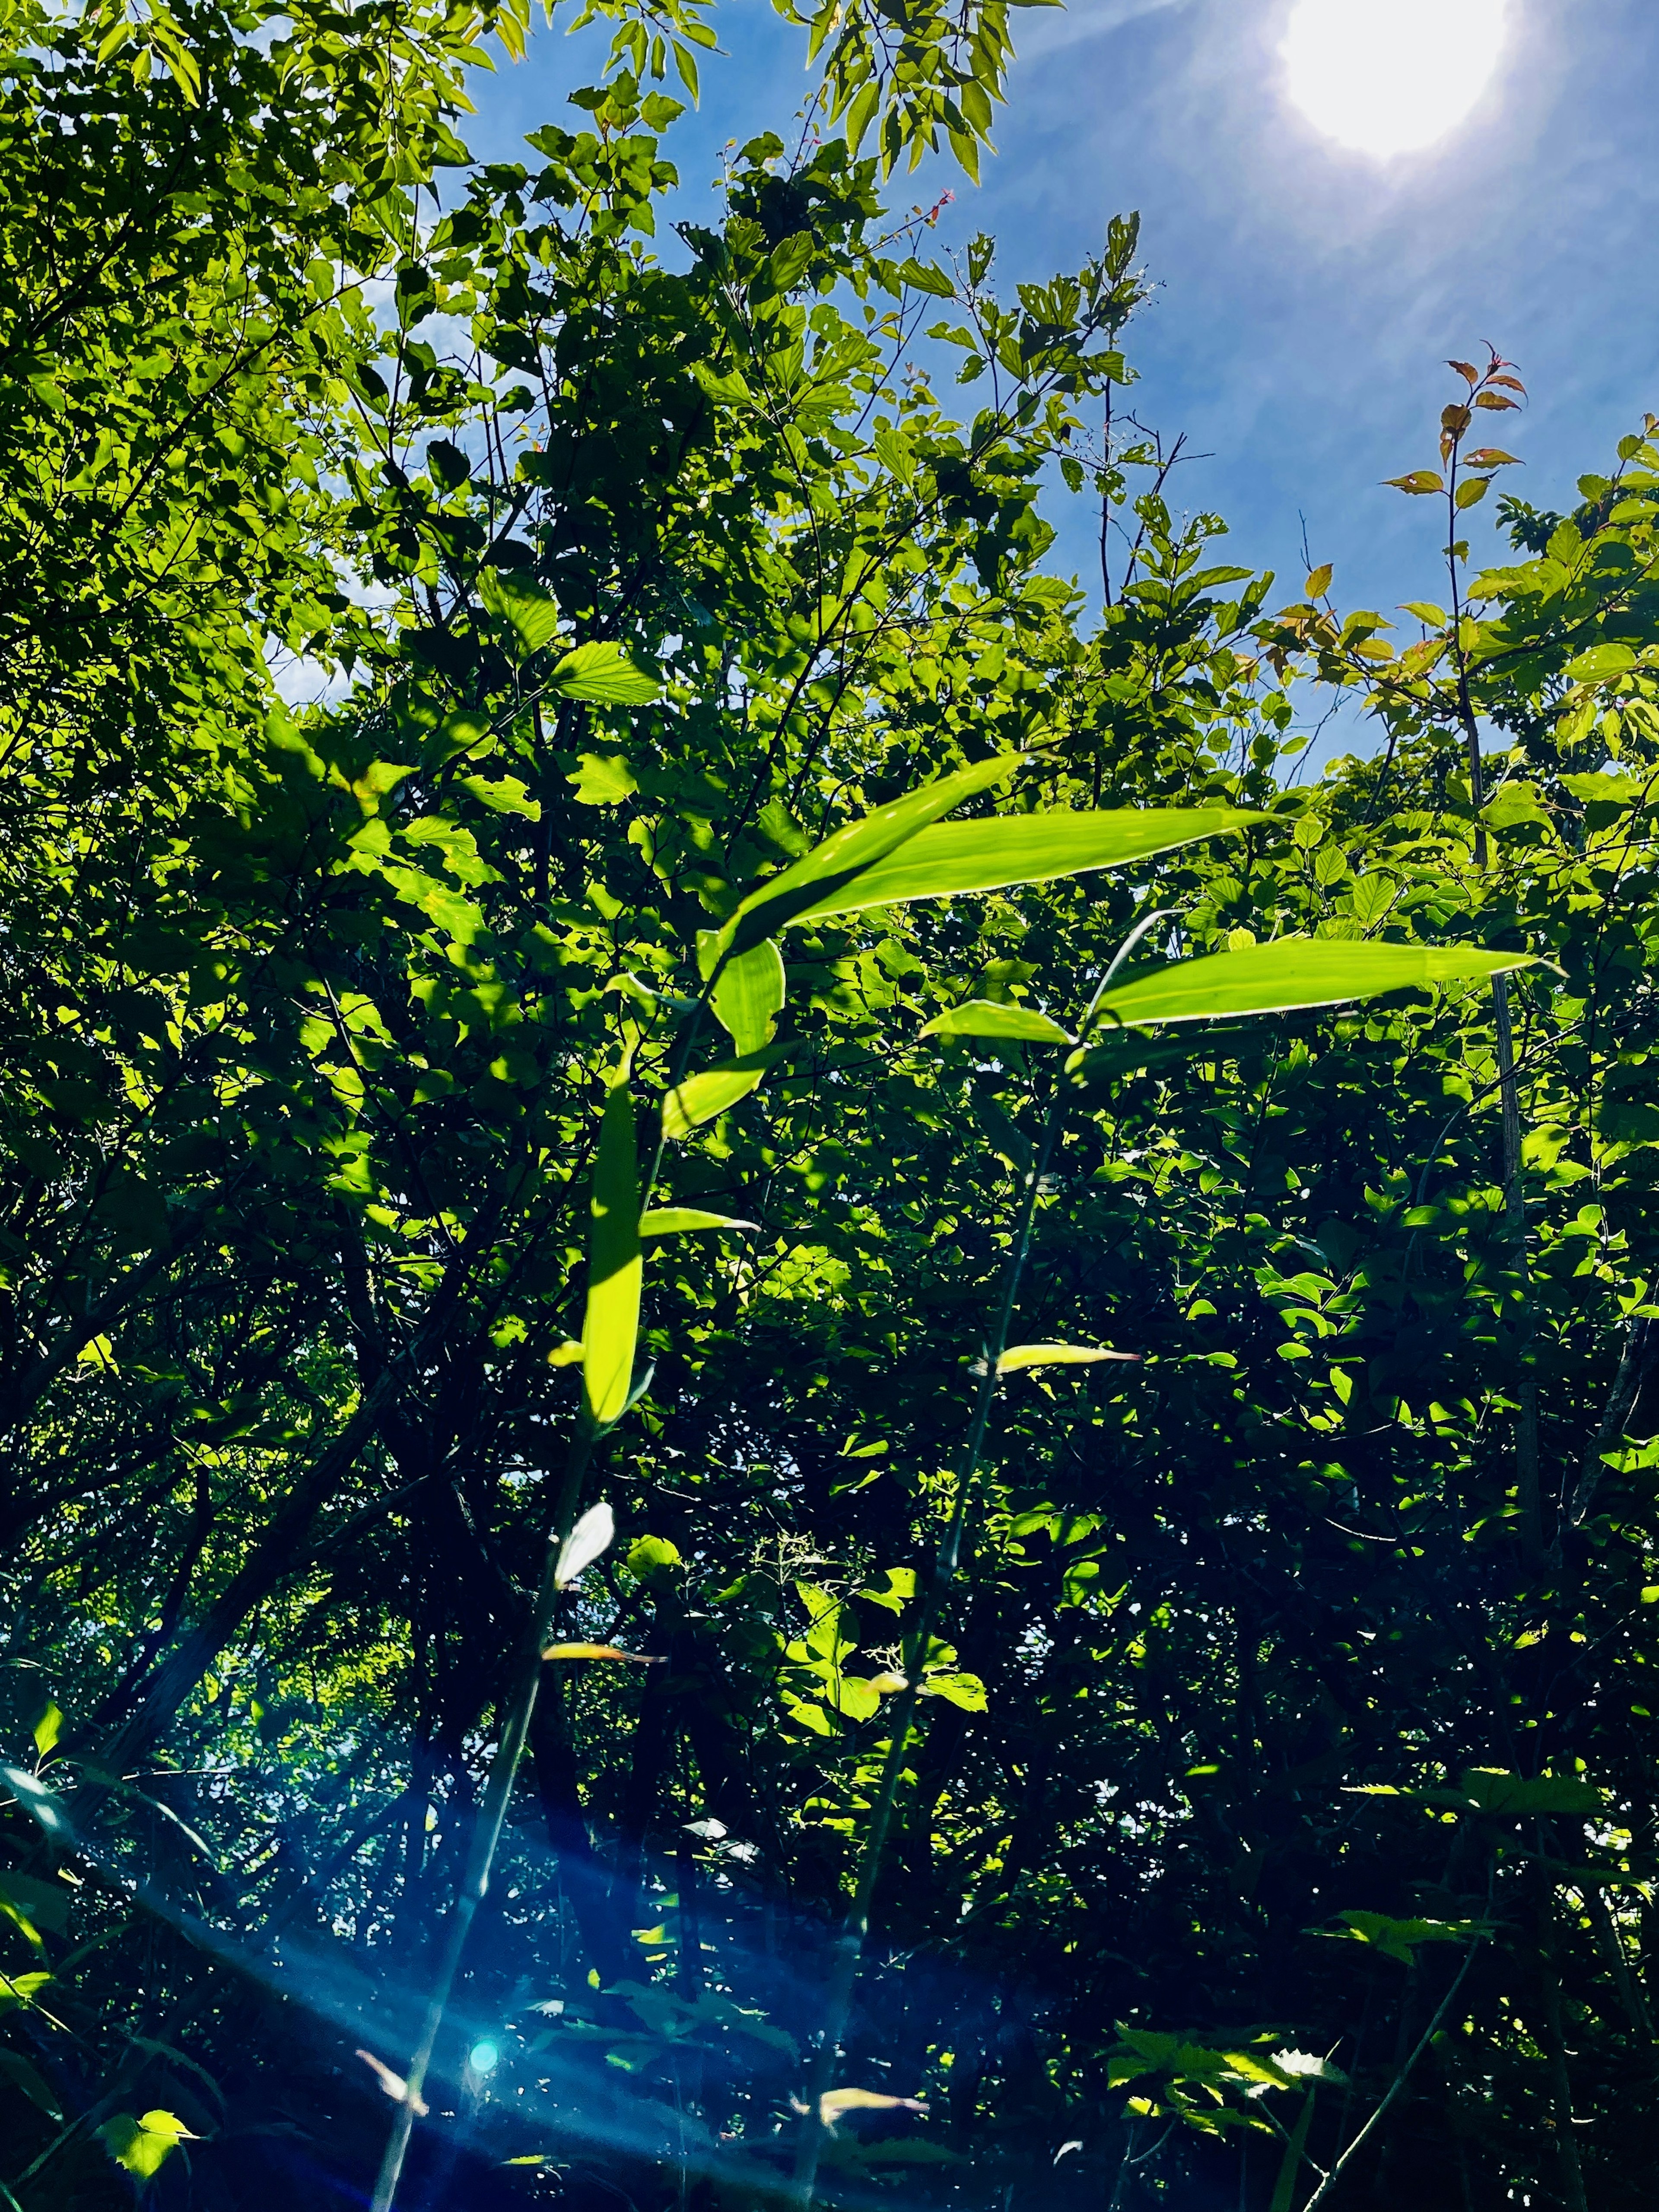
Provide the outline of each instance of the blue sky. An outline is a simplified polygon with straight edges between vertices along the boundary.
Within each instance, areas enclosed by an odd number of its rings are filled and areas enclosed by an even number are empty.
[[[1478,357],[1486,339],[1516,362],[1532,392],[1527,412],[1490,425],[1528,465],[1507,473],[1511,486],[1541,506],[1571,504],[1576,477],[1608,464],[1616,439],[1659,404],[1659,168],[1651,121],[1659,99],[1659,9],[1655,0],[1509,0],[1509,39],[1496,76],[1466,122],[1433,148],[1380,163],[1326,141],[1285,101],[1279,48],[1291,0],[1076,0],[1070,9],[1016,11],[1019,59],[978,189],[939,162],[893,185],[897,204],[957,192],[939,226],[941,244],[991,230],[1006,283],[1075,265],[1099,247],[1111,212],[1140,210],[1142,259],[1162,289],[1127,337],[1140,414],[1209,458],[1187,468],[1175,497],[1229,519],[1233,557],[1276,569],[1290,597],[1301,592],[1303,525],[1315,561],[1333,561],[1340,602],[1390,610],[1407,597],[1439,598],[1433,508],[1381,487],[1382,477],[1433,462],[1435,419],[1452,386],[1445,356]],[[787,124],[805,94],[802,40],[761,0],[727,0],[714,18],[726,55],[707,60],[702,112],[670,135],[688,215],[703,212],[723,141]],[[524,64],[478,84],[474,149],[498,155],[538,121],[574,117],[562,104],[580,58],[575,45],[542,30]],[[1091,524],[1057,502],[1066,565],[1091,574]]]

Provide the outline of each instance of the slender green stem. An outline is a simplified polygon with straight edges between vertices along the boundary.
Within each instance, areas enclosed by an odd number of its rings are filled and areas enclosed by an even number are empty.
[[[787,2202],[792,2212],[811,2212],[825,2136],[821,2100],[832,2087],[842,2036],[847,2027],[898,1790],[908,1759],[928,1651],[945,1595],[956,1574],[967,1511],[978,1474],[991,1407],[1000,1379],[999,1373],[1031,1245],[1036,1204],[1060,1135],[1068,1096],[1063,1073],[1053,1086],[1041,1145],[1027,1175],[993,1333],[984,1347],[983,1363],[951,1510],[906,1650],[906,1686],[894,1702],[889,1743],[863,1842],[854,1897],[832,1952],[822,2033],[807,2069],[805,2106]],[[1124,940],[1097,987],[1080,1025],[1080,1042],[1085,1042],[1097,1020],[1102,999],[1132,951],[1168,909],[1146,915]]]
[[[581,1484],[597,1437],[584,1419],[574,1434],[562,1477],[539,1589],[536,1597],[514,1698],[506,1719],[476,1823],[465,1874],[451,1910],[441,1961],[429,1993],[421,2036],[411,2061],[372,2200],[371,2212],[392,2212],[413,2125],[473,1921],[488,1890],[495,1856],[503,1831],[538,1692],[543,1649],[553,1624],[559,1593],[556,1573],[560,1553],[574,1523]]]

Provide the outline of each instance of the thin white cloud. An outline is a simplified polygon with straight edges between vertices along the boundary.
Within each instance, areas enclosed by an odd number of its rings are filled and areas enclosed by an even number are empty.
[[[1045,56],[1085,41],[1109,34],[1141,18],[1190,4],[1190,0],[1067,0],[1066,6],[1020,11],[1014,26],[1016,46],[1022,58]]]

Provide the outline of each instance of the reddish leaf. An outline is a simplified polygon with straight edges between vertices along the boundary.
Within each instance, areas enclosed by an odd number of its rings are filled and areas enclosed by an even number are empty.
[[[1522,465],[1516,457],[1496,447],[1486,447],[1472,451],[1465,457],[1468,465],[1483,469]]]
[[[1456,360],[1449,360],[1447,365],[1463,376],[1472,388],[1480,381],[1480,373],[1475,367],[1467,362]]]

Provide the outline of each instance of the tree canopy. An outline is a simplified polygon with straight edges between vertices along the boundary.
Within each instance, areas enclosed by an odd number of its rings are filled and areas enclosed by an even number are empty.
[[[786,8],[816,69],[808,131],[733,148],[717,222],[673,222],[675,95],[719,97],[706,9],[589,3],[591,83],[510,164],[464,145],[467,71],[525,50],[525,8],[151,5],[9,15],[0,69],[0,1297],[7,1633],[0,1675],[0,2180],[12,2205],[758,2207],[1343,2206],[1409,2192],[1450,2207],[1639,2205],[1652,2161],[1655,1565],[1655,838],[1659,796],[1659,422],[1647,416],[1565,516],[1499,495],[1488,553],[1465,534],[1511,455],[1477,438],[1525,396],[1510,363],[1453,362],[1436,463],[1395,480],[1423,507],[1425,598],[1388,618],[1227,562],[1220,518],[1181,511],[1170,446],[1124,412],[1146,274],[1133,215],[1082,270],[1000,291],[992,246],[886,206],[892,173],[942,149],[972,170],[1012,50],[1003,0]],[[1332,692],[1371,716],[1375,745],[1308,772],[1309,725]],[[1100,512],[1101,579],[1060,574],[1052,516],[1075,499]]]

